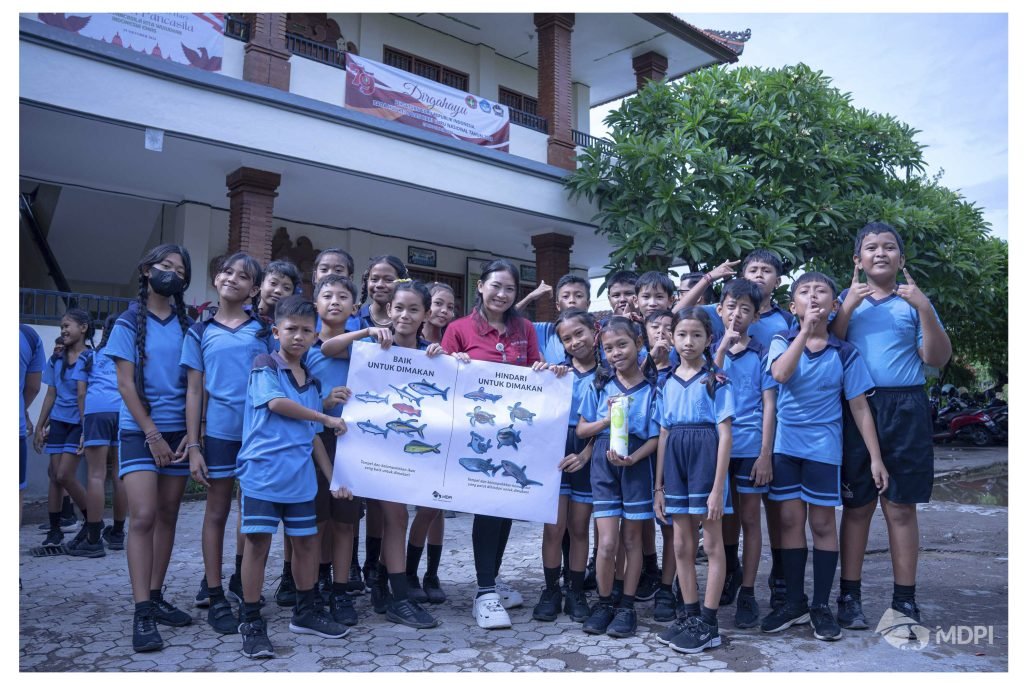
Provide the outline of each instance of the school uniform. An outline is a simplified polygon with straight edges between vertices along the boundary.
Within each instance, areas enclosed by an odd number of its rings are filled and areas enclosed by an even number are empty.
[[[709,315],[711,323],[713,337],[718,338],[723,337],[725,332],[724,323],[717,311],[717,304],[707,304],[699,306]]]
[[[759,314],[759,318],[748,327],[748,335],[756,339],[765,350],[769,348],[773,337],[778,334],[783,334],[798,327],[797,319],[791,313],[780,308],[777,304],[773,303],[768,311]]]
[[[655,402],[654,421],[658,426],[668,431],[663,460],[663,480],[666,514],[707,515],[708,500],[715,482],[718,447],[718,424],[732,418],[735,413],[732,385],[718,381],[706,368],[702,369],[687,381],[675,374],[671,375],[659,391]],[[733,512],[728,474],[723,485],[723,514],[729,514]],[[709,382],[713,382],[712,388],[714,396],[709,392]]]
[[[846,335],[847,339],[861,355],[876,388],[867,397],[875,422],[882,459],[889,474],[889,485],[883,495],[892,502],[906,504],[927,503],[930,499],[934,474],[934,459],[931,412],[924,386],[924,364],[917,352],[924,340],[919,312],[904,299],[892,294],[878,301],[867,296],[852,313]],[[878,495],[870,471],[870,456],[847,405],[844,405],[844,456],[842,474],[842,491],[844,506],[859,507],[873,502]],[[842,302],[849,291],[844,289],[839,298]]]
[[[19,381],[19,491],[27,487],[27,427],[25,419],[26,407],[24,401],[24,390],[28,374],[42,373],[45,363],[45,355],[42,342],[37,333],[29,325],[20,324],[19,329],[19,356],[20,360]]]
[[[271,353],[269,341],[271,335],[260,336],[264,330],[263,324],[255,318],[249,318],[233,329],[213,319],[193,324],[185,336],[180,355],[180,366],[186,370],[191,369],[203,373],[203,385],[208,397],[206,405],[203,453],[209,479],[233,478],[243,435],[244,404],[240,399],[248,380],[249,372],[256,355]]]
[[[49,417],[49,430],[44,450],[49,455],[58,455],[62,453],[77,453],[81,438],[81,419],[77,399],[77,383],[72,377],[72,367],[66,367],[64,355],[59,356],[51,356],[43,369],[42,382],[55,388],[56,395]]]
[[[145,314],[145,341],[146,359],[143,370],[143,389],[150,405],[150,417],[173,452],[185,437],[185,397],[187,382],[186,370],[178,364],[185,335],[173,310],[163,320],[147,310]],[[126,474],[137,471],[150,471],[173,476],[189,476],[189,462],[171,463],[164,467],[158,467],[145,442],[145,434],[122,401],[119,412],[119,476],[123,478]],[[104,351],[115,360],[125,360],[138,366],[136,343],[138,333],[137,318],[140,304],[136,301],[116,320]]]
[[[379,327],[374,322],[370,313],[370,303],[365,303],[346,321],[345,328],[346,332],[358,331],[370,327]],[[321,322],[318,317],[317,326],[318,333],[321,328]]]
[[[596,367],[586,372],[582,372],[576,369],[570,358],[561,363],[570,368],[573,379],[573,385],[566,442],[564,455],[579,454],[586,448],[588,441],[579,438],[576,433],[579,420],[579,410],[585,394],[591,385],[596,371]],[[580,503],[593,504],[593,499],[591,481],[591,462],[589,461],[580,470],[570,473],[562,471],[559,495],[569,496],[572,501]]]
[[[591,484],[595,517],[621,517],[631,520],[653,519],[653,479],[650,464],[640,463],[627,467],[613,466],[606,460],[610,444],[610,429],[605,429],[595,437],[591,462]],[[645,380],[627,390],[616,377],[612,377],[599,393],[592,382],[587,387],[579,406],[579,416],[590,422],[597,422],[608,416],[607,399],[621,395],[631,396],[628,414],[629,437],[628,449],[631,454],[649,439],[658,435],[658,425],[652,420],[656,388]]]
[[[772,384],[778,386],[777,417],[773,462],[773,480],[770,485],[769,499],[777,501],[797,499],[819,506],[837,507],[843,504],[840,498],[840,468],[842,460],[842,398],[851,399],[865,393],[874,386],[860,353],[852,345],[829,334],[825,347],[816,353],[804,348],[794,373],[786,383],[780,384],[772,380]],[[784,353],[798,334],[798,329],[773,338],[767,359],[767,373],[775,360]]]
[[[736,483],[737,493],[761,494],[770,492],[768,485],[756,486],[750,477],[753,464],[760,455],[763,435],[763,392],[767,389],[773,389],[774,385],[767,373],[767,349],[752,335],[746,347],[737,353],[726,352],[723,369],[730,382],[734,399],[735,411],[732,423],[732,448],[729,466],[729,475]]]
[[[317,488],[314,461],[311,456],[314,437],[323,430],[319,422],[292,419],[270,411],[269,404],[275,398],[288,399],[318,412],[322,411],[319,383],[307,369],[304,383],[300,385],[285,361],[278,353],[261,354],[254,359],[247,386],[243,425],[243,443],[237,458],[236,476],[243,492],[241,505],[242,533],[276,533],[279,522],[283,521],[285,533],[291,536],[308,536],[317,534],[315,500]]]
[[[568,357],[560,338],[555,328],[555,323],[551,322],[532,322],[537,337],[539,349],[543,358],[547,363],[554,364],[564,364]]]
[[[117,385],[116,364],[105,348],[94,351],[90,350],[81,354],[72,372],[72,378],[77,382],[83,382],[87,385],[84,406],[84,414],[83,425],[84,435],[83,446],[118,447],[118,419],[122,401]]]

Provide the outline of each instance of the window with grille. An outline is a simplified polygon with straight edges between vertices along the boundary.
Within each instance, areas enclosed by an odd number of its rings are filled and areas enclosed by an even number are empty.
[[[537,99],[503,87],[499,87],[499,102],[503,105],[525,112],[532,115],[537,115],[538,104]]]
[[[464,298],[465,278],[461,275],[436,271],[417,269],[413,267],[408,267],[409,276],[413,279],[419,280],[428,286],[433,282],[438,282],[449,285],[453,289],[455,297],[455,311],[456,317],[461,317],[467,313]]]
[[[391,66],[462,91],[469,91],[469,78],[467,74],[419,57],[385,46],[384,51],[384,63]]]

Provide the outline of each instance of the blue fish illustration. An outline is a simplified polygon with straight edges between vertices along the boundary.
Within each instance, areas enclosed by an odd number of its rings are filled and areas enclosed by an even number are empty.
[[[477,423],[486,424],[494,426],[494,421],[495,415],[484,411],[480,406],[475,406],[473,412],[466,414],[470,419],[471,425],[475,427]]]
[[[525,408],[521,407],[521,402],[516,402],[514,406],[509,406],[508,409],[510,413],[510,418],[513,422],[517,419],[526,422],[532,426],[532,421],[536,414],[530,411]]]
[[[501,398],[501,395],[497,395],[488,393],[481,388],[464,395],[465,397],[475,401],[480,401],[482,402],[488,400],[495,402]]]
[[[463,468],[471,472],[481,472],[486,474],[490,477],[493,477],[495,472],[502,468],[500,465],[495,465],[490,458],[486,459],[476,458],[460,458],[459,463]]]
[[[407,453],[413,454],[436,453],[440,454],[440,443],[433,445],[427,444],[421,441],[413,440],[405,445],[403,450]]]
[[[518,484],[523,488],[525,488],[530,485],[544,485],[540,482],[530,480],[525,473],[526,466],[521,467],[507,460],[502,460],[501,465],[504,470],[503,475],[513,477]]]
[[[424,397],[440,396],[447,402],[447,394],[450,388],[442,389],[432,383],[424,381],[420,381],[407,384],[408,388]]]
[[[371,392],[365,392],[354,397],[364,403],[389,403],[389,395],[381,396]]]
[[[364,433],[369,433],[375,435],[381,435],[386,439],[389,430],[386,428],[382,428],[369,421],[365,421],[361,422],[357,422],[357,427]]]
[[[475,432],[471,432],[471,442],[467,445],[475,452],[479,454],[485,454],[492,446],[492,441]]]
[[[517,450],[518,450],[517,444],[521,442],[520,432],[515,430],[511,424],[509,426],[498,431],[497,436],[498,444],[498,448],[505,446],[510,446]]]
[[[397,393],[408,400],[414,401],[418,407],[423,398],[422,396],[417,396],[411,392],[406,389],[403,389],[389,384],[390,387],[396,390]]]
[[[413,418],[406,421],[398,420],[393,420],[386,423],[387,428],[400,434],[410,437],[414,433],[418,434],[423,439],[423,431],[427,425],[423,424],[418,426],[414,425],[418,420]]]

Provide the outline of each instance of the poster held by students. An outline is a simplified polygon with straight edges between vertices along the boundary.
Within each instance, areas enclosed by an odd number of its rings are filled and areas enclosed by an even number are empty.
[[[549,372],[484,361],[459,362],[446,355],[428,359],[425,352],[394,347],[386,351],[375,344],[353,344],[348,383],[354,392],[343,412],[349,431],[338,439],[332,490],[344,486],[364,497],[548,523],[555,522],[561,474],[556,465],[562,459],[573,380]]]

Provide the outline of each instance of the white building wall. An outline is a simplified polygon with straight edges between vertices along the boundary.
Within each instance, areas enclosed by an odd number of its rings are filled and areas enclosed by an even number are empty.
[[[221,74],[239,79],[243,79],[243,72],[245,49],[245,43],[236,39],[224,37],[224,48],[223,52]]]
[[[516,155],[534,160],[543,163],[547,163],[547,149],[548,135],[519,125],[513,124],[510,127],[510,148]]]
[[[290,92],[299,95],[341,106],[345,106],[345,70],[300,56],[292,55],[289,60],[290,68]]]

